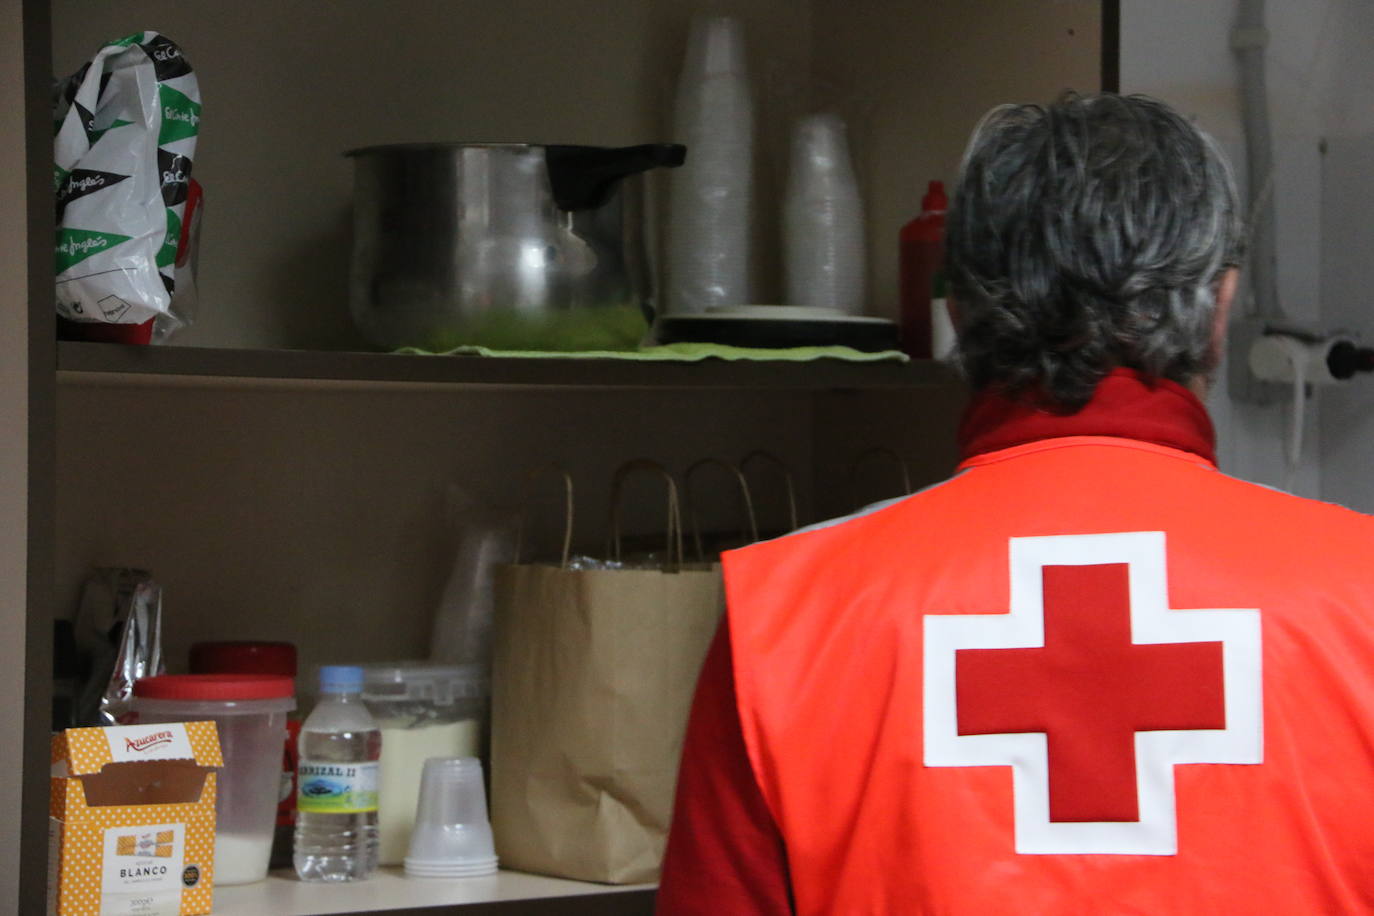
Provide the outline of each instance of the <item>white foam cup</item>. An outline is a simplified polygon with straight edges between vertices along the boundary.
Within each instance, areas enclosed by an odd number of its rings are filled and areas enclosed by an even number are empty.
[[[497,870],[497,860],[487,808],[481,763],[476,757],[433,758],[426,759],[423,767],[415,821],[408,854],[404,863],[406,874],[413,877],[464,877],[491,874]]]

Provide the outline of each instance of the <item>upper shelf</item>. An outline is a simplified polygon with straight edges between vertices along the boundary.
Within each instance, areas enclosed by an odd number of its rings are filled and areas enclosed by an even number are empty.
[[[713,359],[696,362],[649,362],[615,359],[541,358],[494,358],[459,356],[414,356],[379,353],[290,350],[255,350],[62,342],[57,347],[58,381],[91,381],[115,377],[165,383],[182,378],[215,384],[250,383],[292,387],[322,383],[350,383],[368,386],[395,385],[656,389],[745,388],[794,390],[893,389],[948,385],[956,380],[950,368],[931,360],[908,363],[852,363],[831,359],[803,362],[736,362]]]

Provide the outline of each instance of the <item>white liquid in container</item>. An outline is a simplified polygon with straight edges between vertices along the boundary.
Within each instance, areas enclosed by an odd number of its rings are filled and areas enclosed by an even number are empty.
[[[264,879],[264,864],[269,856],[272,843],[272,834],[241,834],[217,832],[215,839],[214,870],[214,881],[216,886],[250,883]]]
[[[386,721],[381,722],[382,744],[378,820],[380,836],[380,865],[398,865],[404,862],[414,825],[422,772],[425,760],[431,757],[475,757],[480,754],[481,732],[479,721],[474,718],[448,722],[433,722],[411,728],[403,727],[410,722]]]

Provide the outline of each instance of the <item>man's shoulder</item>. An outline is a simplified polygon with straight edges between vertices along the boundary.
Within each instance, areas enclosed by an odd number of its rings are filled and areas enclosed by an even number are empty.
[[[779,564],[804,563],[815,573],[840,569],[856,571],[889,556],[883,546],[905,542],[928,528],[940,513],[931,510],[932,503],[954,494],[961,475],[957,474],[909,494],[869,504],[846,515],[828,518],[774,538],[728,552],[724,556],[727,571],[747,566],[775,567]]]
[[[1217,487],[1230,492],[1238,499],[1253,503],[1277,515],[1292,517],[1309,524],[1337,527],[1374,536],[1374,516],[1343,505],[1293,493],[1261,483],[1246,480],[1221,472],[1216,472]]]
[[[946,492],[958,478],[957,474],[952,477],[933,483],[913,493],[884,500],[861,507],[848,514],[829,518],[797,529],[781,536],[744,548],[744,552],[753,551],[762,553],[799,547],[809,541],[840,542],[850,538],[867,536],[873,529],[880,529],[894,522],[899,517],[938,493]]]

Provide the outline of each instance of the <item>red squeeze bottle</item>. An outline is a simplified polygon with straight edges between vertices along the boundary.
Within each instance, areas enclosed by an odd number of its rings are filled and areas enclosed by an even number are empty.
[[[929,359],[933,357],[931,313],[931,305],[937,276],[941,271],[944,254],[944,229],[948,202],[942,181],[932,180],[922,201],[922,213],[903,226],[900,232],[899,267],[899,331],[901,349],[913,358]]]

